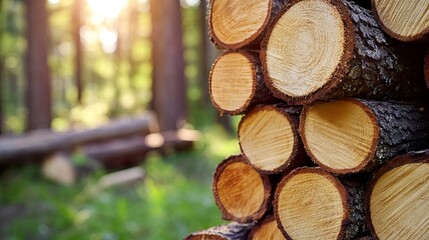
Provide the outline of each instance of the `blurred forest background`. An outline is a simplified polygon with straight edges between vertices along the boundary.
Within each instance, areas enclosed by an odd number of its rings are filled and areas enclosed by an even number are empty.
[[[238,119],[220,118],[211,105],[207,90],[207,78],[210,66],[217,53],[207,38],[205,22],[205,3],[195,0],[0,0],[0,134],[2,138],[23,134],[33,130],[48,128],[55,132],[97,127],[119,117],[141,115],[151,110],[156,113],[161,131],[185,127],[199,130],[202,134],[200,140],[195,143],[192,150],[169,153],[157,152],[148,154],[137,163],[146,173],[143,181],[133,184],[105,189],[93,188],[99,178],[112,170],[99,169],[71,186],[64,186],[45,179],[40,172],[40,159],[16,166],[0,167],[0,239],[181,239],[190,232],[220,224],[220,213],[214,203],[211,191],[211,175],[217,163],[231,154],[240,152],[234,136]],[[86,158],[78,153],[73,153],[72,160]],[[158,56],[171,54],[170,62]],[[168,73],[167,80],[158,80],[163,73]]]

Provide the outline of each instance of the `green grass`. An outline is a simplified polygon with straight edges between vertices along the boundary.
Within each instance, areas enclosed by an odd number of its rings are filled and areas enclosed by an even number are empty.
[[[156,240],[181,239],[190,232],[205,228],[222,223],[220,212],[214,203],[211,187],[212,173],[219,162],[226,157],[239,151],[237,143],[233,136],[228,137],[218,126],[205,129],[203,140],[196,144],[195,150],[169,155],[164,157],[156,154],[150,155],[142,165],[146,173],[144,181],[136,184],[102,190],[98,190],[93,187],[98,179],[103,173],[97,172],[70,187],[61,186],[43,178],[37,166],[27,166],[20,168],[9,169],[0,175],[0,239],[152,239]]]

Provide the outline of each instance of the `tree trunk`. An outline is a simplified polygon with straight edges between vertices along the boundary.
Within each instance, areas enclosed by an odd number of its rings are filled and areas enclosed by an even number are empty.
[[[382,29],[392,37],[402,41],[429,41],[429,15],[427,14],[429,10],[429,1],[413,0],[404,1],[400,0],[372,0],[372,9]]]
[[[17,163],[23,160],[27,157],[39,156],[62,150],[72,149],[74,147],[88,142],[105,141],[114,138],[139,134],[148,134],[149,132],[153,132],[156,124],[152,116],[142,116],[144,117],[117,121],[112,123],[98,128],[73,132],[74,131],[58,133],[47,131],[35,132],[21,137],[5,138],[0,140],[0,164]]]
[[[278,13],[279,13],[282,6],[286,4],[289,0],[267,0],[261,1],[257,0],[247,1],[245,4],[239,0],[230,1],[222,0],[211,0],[208,11],[208,21],[209,33],[214,44],[221,48],[235,50],[242,48],[259,48],[259,45],[266,32],[267,26]]]
[[[218,165],[213,178],[213,190],[216,203],[221,210],[223,219],[245,223],[255,221],[261,218],[270,207],[271,201],[271,184],[268,176],[262,175],[252,168],[244,159],[242,155],[237,155],[235,156],[231,156]]]
[[[291,104],[308,104],[318,100],[323,100],[351,96],[375,99],[390,99],[415,98],[421,96],[424,92],[424,84],[417,49],[396,43],[385,37],[371,12],[351,2],[338,0],[294,1],[282,10],[271,26],[261,46],[261,57],[266,83],[275,96],[283,99]]]
[[[186,117],[186,84],[184,74],[185,63],[183,56],[182,34],[180,6],[179,1],[163,0],[150,0],[151,7],[152,25],[152,68],[153,80],[152,84],[153,94],[153,108],[157,114],[161,130],[174,130],[179,128],[185,123]]]
[[[279,227],[287,239],[353,239],[357,237],[367,235],[367,230],[365,225],[364,202],[364,185],[362,181],[358,182],[350,179],[340,179],[329,173],[319,168],[314,168],[304,167],[296,169],[282,179],[276,189],[274,203],[274,213]]]
[[[51,85],[50,70],[48,66],[48,54],[49,50],[47,13],[45,0],[26,0],[26,7],[27,33],[26,73],[27,77],[26,96],[27,115],[26,122],[26,130],[28,131],[38,129],[49,129],[50,127],[52,115],[51,110],[52,106],[51,101]]]
[[[210,228],[206,230],[198,231],[200,232],[193,233],[184,238],[186,240],[246,240],[248,235],[249,231],[254,224],[243,224],[232,222],[227,224]]]
[[[429,192],[428,188],[429,170],[429,150],[414,152],[400,156],[390,161],[380,169],[374,173],[370,180],[366,202],[368,226],[375,239],[429,239],[429,218],[427,212],[429,208]]]
[[[254,108],[241,119],[238,128],[238,138],[241,150],[244,155],[246,160],[256,169],[264,174],[283,173],[290,171],[298,166],[302,166],[310,162],[306,154],[299,136],[298,131],[299,123],[298,123],[301,107],[288,107],[281,105],[262,105]]]
[[[83,74],[82,69],[82,58],[83,60],[82,51],[82,45],[80,35],[80,30],[82,25],[81,16],[82,6],[83,8],[82,0],[75,0],[73,4],[72,21],[73,31],[72,36],[73,34],[73,43],[75,48],[74,65],[74,75],[76,87],[77,95],[77,103],[82,104],[83,87],[82,74]]]
[[[285,239],[280,229],[278,228],[277,223],[274,217],[274,215],[268,215],[263,219],[256,224],[252,229],[249,234],[249,240],[268,240],[266,239],[275,240],[280,240]]]
[[[259,59],[257,52],[243,51],[238,52],[225,52],[218,57],[213,65],[209,80],[209,91],[213,104],[221,114],[227,113],[228,114],[235,115],[244,113],[252,107],[260,103],[272,103],[280,101],[275,99],[265,85],[264,82]]]
[[[303,142],[309,156],[318,164],[325,169],[337,174],[355,173],[362,171],[371,171],[393,157],[410,151],[426,149],[429,145],[429,115],[425,105],[406,102],[388,101],[373,101],[358,99],[343,99],[337,101],[323,103],[305,107],[301,115],[300,131]]]

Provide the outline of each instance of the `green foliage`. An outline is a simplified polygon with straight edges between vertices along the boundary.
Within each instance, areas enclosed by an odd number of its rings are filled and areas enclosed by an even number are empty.
[[[131,185],[121,186],[102,190],[96,187],[97,180],[105,172],[97,172],[70,187],[61,186],[44,179],[36,166],[27,166],[22,168],[10,169],[0,175],[0,182],[5,183],[0,185],[0,239],[123,239],[172,240],[181,239],[191,232],[222,223],[220,212],[215,205],[211,190],[211,181],[212,173],[219,162],[227,156],[238,152],[238,145],[235,139],[227,137],[220,127],[215,126],[204,133],[203,140],[197,143],[194,150],[167,156],[152,154],[142,165],[146,173],[144,181]],[[78,162],[84,161],[83,156],[75,155],[74,160]]]

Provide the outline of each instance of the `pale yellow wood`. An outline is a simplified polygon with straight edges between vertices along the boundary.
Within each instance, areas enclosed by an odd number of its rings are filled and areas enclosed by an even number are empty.
[[[337,239],[339,233],[341,229],[341,225],[345,212],[340,192],[331,180],[321,174],[311,173],[301,173],[293,176],[289,179],[281,190],[278,197],[278,214],[283,226],[290,237],[295,240],[304,239],[309,239],[328,240]]]
[[[377,127],[375,123],[372,122],[370,117],[361,106],[352,102],[339,100],[341,101],[321,103],[310,107],[303,123],[304,127],[304,135],[307,145],[314,156],[318,161],[324,165],[333,169],[352,169],[362,164],[371,151]]]
[[[77,174],[74,166],[68,155],[61,153],[55,153],[49,157],[43,162],[42,167],[42,174],[47,178],[58,183],[65,185],[71,185],[75,183],[77,179]]]
[[[225,110],[232,111],[237,110],[244,106],[250,99],[254,90],[254,78],[252,65],[248,58],[240,53],[231,53],[220,56],[222,57],[213,66],[211,78],[211,96],[214,102],[221,108]]]
[[[258,231],[254,232],[253,238],[250,240],[281,240],[285,239],[282,233],[278,227],[276,222],[274,218],[272,221],[267,222],[264,224],[259,228],[258,227]]]
[[[228,44],[235,44],[240,43],[248,39],[255,34],[267,24],[269,18],[271,3],[270,5],[271,0],[247,0],[244,2],[241,0],[213,0],[213,4],[211,18],[212,29],[214,33],[221,42]]]
[[[284,13],[275,26],[269,38],[266,55],[266,62],[269,75],[273,82],[273,86],[281,92],[290,96],[304,96],[317,90],[327,83],[335,69],[339,64],[345,47],[344,32],[344,25],[340,15],[336,8],[325,0],[306,0],[297,3]]]
[[[264,200],[264,186],[261,175],[248,165],[241,162],[237,162],[228,165],[220,175],[217,184],[219,200],[228,212],[237,217],[245,217],[256,213],[261,207]]]
[[[242,122],[239,131],[239,139],[243,152],[252,164],[257,168],[268,171],[276,169],[285,163],[291,155],[294,144],[294,137],[292,128],[286,116],[272,108],[259,111],[251,115]]]
[[[376,183],[371,194],[370,203],[370,209],[372,222],[375,230],[380,240],[387,239],[395,240],[399,239],[403,240],[407,239],[411,240],[420,239],[429,239],[429,163],[411,163],[393,169],[382,175]]]
[[[379,17],[383,24],[385,26],[394,33],[400,36],[407,37],[412,37],[429,31],[429,0],[375,0],[375,9],[378,13]]]

